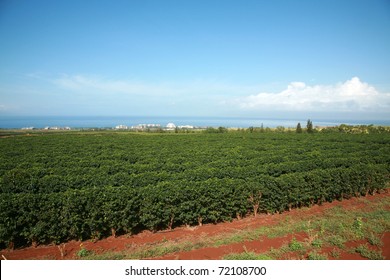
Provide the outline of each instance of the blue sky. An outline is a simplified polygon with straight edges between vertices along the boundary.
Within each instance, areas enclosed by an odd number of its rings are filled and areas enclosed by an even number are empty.
[[[291,1],[242,1],[201,1],[82,1],[2,0],[0,4],[0,115],[91,115],[95,116],[136,115],[195,116],[300,117],[390,119],[390,2],[386,0],[324,1],[309,0]]]

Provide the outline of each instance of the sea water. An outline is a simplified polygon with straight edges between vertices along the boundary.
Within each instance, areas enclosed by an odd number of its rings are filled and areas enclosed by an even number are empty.
[[[197,127],[221,127],[235,128],[262,127],[276,128],[274,127],[282,126],[287,128],[296,126],[299,121],[302,127],[306,126],[306,119],[281,119],[225,117],[205,117],[151,116],[53,116],[35,116],[31,117],[25,116],[0,116],[0,129],[19,129],[27,127],[41,128],[57,126],[59,127],[82,128],[113,128],[118,125],[135,126],[141,124],[156,124],[164,127],[169,123],[174,123],[176,126],[189,125]],[[314,126],[336,126],[342,124],[358,125],[361,124],[369,125],[370,124],[388,126],[390,125],[390,121],[383,120],[363,121],[353,120],[355,121],[345,120],[331,120],[311,119]]]

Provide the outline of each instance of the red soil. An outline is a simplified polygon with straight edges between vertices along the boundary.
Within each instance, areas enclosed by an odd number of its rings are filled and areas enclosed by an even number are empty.
[[[197,241],[201,241],[203,237],[217,236],[225,233],[233,233],[243,229],[257,228],[261,226],[267,226],[279,223],[289,217],[299,217],[304,219],[310,216],[323,213],[327,209],[337,206],[340,206],[346,209],[359,209],[365,206],[364,202],[356,198],[340,201],[335,201],[331,203],[326,203],[321,206],[316,205],[304,211],[293,210],[279,215],[259,215],[256,217],[250,217],[239,220],[217,224],[208,224],[201,227],[196,227],[190,228],[182,227],[167,231],[162,231],[155,233],[145,231],[139,234],[131,236],[124,235],[116,238],[111,237],[94,242],[90,241],[81,242],[79,241],[73,241],[66,243],[64,251],[66,254],[62,258],[59,248],[54,245],[50,245],[26,248],[14,250],[1,250],[2,258],[18,260],[25,259],[77,259],[77,253],[81,247],[100,253],[108,251],[117,251],[128,250],[131,248],[155,244],[164,241],[183,241],[188,240]],[[299,241],[304,241],[308,236],[304,233],[297,233],[295,234],[271,239],[265,237],[261,240],[249,241],[214,247],[203,248],[190,251],[171,254],[163,256],[159,259],[219,259],[224,255],[231,253],[239,253],[247,250],[259,253],[263,253],[273,248],[280,248],[282,245],[287,244],[294,238]],[[382,239],[383,243],[382,254],[386,259],[390,259],[390,232],[386,232]],[[339,259],[363,259],[358,253],[347,253],[348,248],[340,252]],[[383,192],[385,193],[365,197],[369,200],[375,200],[390,196],[390,192]],[[347,247],[357,247],[356,241],[347,242]],[[320,251],[327,252],[329,257],[333,248],[327,248]],[[296,258],[296,256],[286,256],[287,259]]]
[[[386,260],[390,260],[390,232],[386,232],[382,238],[383,245],[382,250],[382,254],[385,258]]]

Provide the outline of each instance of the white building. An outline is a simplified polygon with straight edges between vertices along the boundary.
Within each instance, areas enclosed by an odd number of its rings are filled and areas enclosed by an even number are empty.
[[[135,126],[130,127],[132,128],[131,129],[143,130],[148,129],[160,129],[161,125],[159,124],[139,124]]]
[[[176,127],[177,126],[173,123],[169,123],[166,125],[166,129],[169,130],[174,130]]]
[[[181,125],[183,126],[178,126],[178,128],[183,129],[194,129],[194,126],[190,125]]]
[[[117,129],[127,129],[129,128],[125,125],[118,125],[114,128]]]

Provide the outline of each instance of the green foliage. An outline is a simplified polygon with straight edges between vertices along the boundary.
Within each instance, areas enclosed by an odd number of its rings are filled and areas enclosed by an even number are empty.
[[[364,257],[371,260],[383,260],[384,258],[380,252],[373,250],[369,249],[367,245],[365,244],[361,245],[360,245],[354,250],[358,253],[363,257]]]
[[[326,254],[320,254],[314,251],[309,253],[307,259],[310,260],[327,260],[328,258]]]
[[[76,255],[81,258],[84,258],[89,256],[90,254],[91,256],[91,251],[88,250],[84,248],[81,248],[77,253]]]
[[[214,127],[209,127],[203,132],[208,133],[226,133],[228,132],[227,128],[223,127],[213,128]]]
[[[302,133],[302,128],[300,122],[298,122],[296,129],[296,133]]]
[[[321,248],[323,243],[322,240],[318,239],[316,239],[311,242],[311,246],[315,248]]]
[[[312,121],[309,119],[307,121],[307,126],[306,124],[307,131],[308,133],[312,133],[314,132],[313,125]]]
[[[389,133],[390,131],[390,127],[376,126],[372,125],[350,125],[342,124],[338,126],[324,128],[320,131],[326,133],[333,133],[335,132],[353,134],[378,134]]]
[[[331,254],[331,256],[335,259],[339,259],[340,257],[340,250],[335,248],[333,248],[330,254]]]
[[[301,242],[297,241],[294,237],[289,244],[289,246],[288,244],[290,250],[293,251],[300,251],[300,250],[304,249],[304,245]]]
[[[263,254],[257,254],[254,252],[242,252],[244,253],[234,254],[229,254],[224,256],[223,259],[226,260],[272,260],[272,258],[267,255]]]
[[[206,223],[215,223],[260,213],[280,213],[292,208],[308,206],[334,200],[375,193],[386,188],[390,172],[390,134],[363,134],[317,133],[310,136],[296,133],[267,133],[264,128],[253,128],[252,133],[231,132],[221,128],[208,133],[173,133],[85,132],[70,132],[58,134],[46,134],[27,137],[20,135],[0,139],[0,248],[12,243],[17,247],[33,244],[61,243],[70,240],[98,239],[107,236],[135,232],[145,229],[155,230],[168,229],[182,225],[196,226]],[[365,234],[367,218],[362,217],[362,225],[357,224],[352,227],[355,234]],[[387,227],[383,222],[374,226]]]
[[[355,233],[358,238],[362,238],[364,236],[363,229],[363,223],[362,218],[358,217],[356,218],[355,219],[353,224],[353,228],[355,232]]]
[[[370,244],[375,246],[379,246],[378,247],[383,245],[383,243],[381,239],[381,238],[374,234],[375,233],[370,232],[368,237],[367,239]]]

